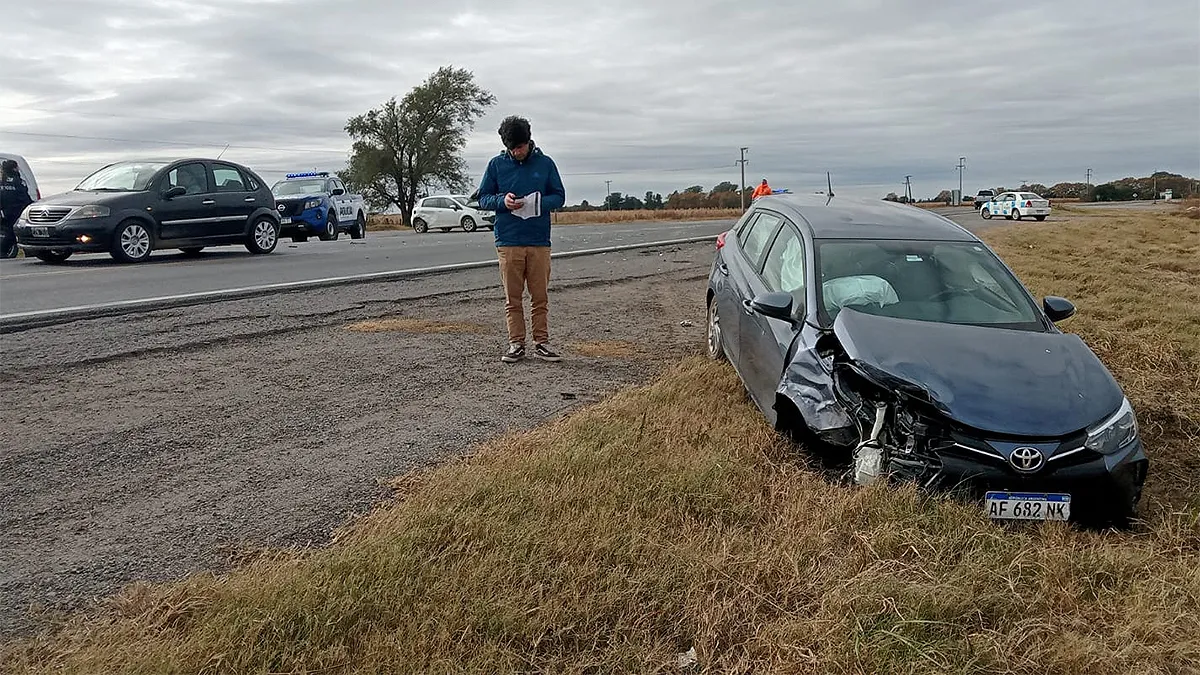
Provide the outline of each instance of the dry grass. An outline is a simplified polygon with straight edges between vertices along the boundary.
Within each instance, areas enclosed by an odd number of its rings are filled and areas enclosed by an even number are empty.
[[[368,320],[348,325],[345,329],[355,332],[392,332],[441,334],[450,333],[461,334],[465,333],[478,334],[486,332],[489,328],[479,324],[451,322],[441,322],[416,318],[398,317],[392,318]]]
[[[1144,527],[1136,533],[1082,532],[1057,523],[1006,526],[990,523],[975,506],[931,499],[913,490],[836,488],[808,469],[767,428],[729,366],[689,359],[650,386],[631,390],[535,431],[498,439],[473,456],[406,479],[401,497],[346,529],[328,550],[259,558],[229,576],[130,590],[98,618],[79,617],[57,634],[11,646],[0,662],[16,672],[678,672],[673,656],[694,646],[705,672],[892,673],[1179,673],[1200,664],[1200,509],[1194,445],[1188,445],[1200,408],[1197,359],[1200,342],[1200,223],[1176,216],[1075,217],[1060,225],[1024,224],[993,230],[989,238],[1037,293],[1062,293],[1080,302],[1080,316],[1066,325],[1082,334],[1112,367],[1140,409],[1153,463]]]

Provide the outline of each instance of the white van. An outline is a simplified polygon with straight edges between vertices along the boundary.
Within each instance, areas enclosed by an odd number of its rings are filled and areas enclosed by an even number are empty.
[[[41,195],[34,173],[24,157],[15,154],[0,152],[0,161],[11,159],[15,160],[20,170],[21,176],[24,180],[28,188],[30,196],[34,201],[40,201]]]

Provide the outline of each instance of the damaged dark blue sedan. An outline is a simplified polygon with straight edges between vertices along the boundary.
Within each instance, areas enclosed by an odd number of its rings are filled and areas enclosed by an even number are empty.
[[[1148,467],[1133,408],[1106,367],[1077,335],[1062,332],[1055,324],[1072,316],[1076,308],[1064,298],[1047,296],[1039,304],[992,250],[965,228],[931,211],[883,201],[858,201],[829,196],[777,195],[757,200],[733,228],[719,236],[707,292],[709,356],[730,361],[758,408],[780,432],[840,453],[858,485],[882,479],[914,481],[925,489],[958,491],[980,501],[986,514],[996,519],[1128,522],[1139,502]]]

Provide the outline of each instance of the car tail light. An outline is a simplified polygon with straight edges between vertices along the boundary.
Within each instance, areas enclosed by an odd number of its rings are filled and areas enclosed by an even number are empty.
[[[725,245],[725,239],[728,232],[722,232],[717,236],[716,243],[716,249],[719,250]]]
[[[1027,200],[1025,204],[1026,209],[1027,208],[1031,208],[1032,204],[1032,202]]]

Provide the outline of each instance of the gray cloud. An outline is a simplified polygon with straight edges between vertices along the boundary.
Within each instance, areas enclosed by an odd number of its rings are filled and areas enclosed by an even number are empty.
[[[253,166],[271,180],[292,169],[340,168],[350,145],[343,128],[347,119],[406,91],[444,64],[467,67],[499,100],[473,134],[466,156],[476,176],[498,147],[495,129],[502,116],[516,111],[532,119],[536,140],[560,163],[571,202],[602,199],[605,179],[617,190],[639,194],[738,179],[738,147],[749,146],[748,183],[765,176],[775,185],[802,191],[822,189],[828,169],[839,193],[878,196],[899,188],[909,173],[919,197],[957,185],[957,157],[968,156],[964,188],[1082,179],[1088,167],[1098,182],[1163,169],[1200,176],[1200,7],[1192,0],[1163,0],[1144,13],[1110,1],[1067,0],[1055,3],[838,0],[824,3],[613,0],[605,3],[459,0],[451,4],[372,0],[105,0],[49,0],[20,4],[4,33],[9,57],[0,71],[0,149],[27,156],[46,191],[67,189],[104,162],[129,157],[220,153]]]

